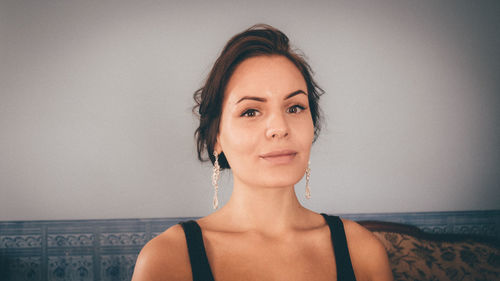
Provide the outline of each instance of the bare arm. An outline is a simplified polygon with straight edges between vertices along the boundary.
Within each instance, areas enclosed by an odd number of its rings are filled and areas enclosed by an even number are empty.
[[[370,276],[369,280],[374,281],[393,281],[393,277],[388,258],[387,253],[382,243],[374,236],[376,240],[370,248],[371,254],[372,252],[372,257],[366,266],[369,273],[370,271]]]

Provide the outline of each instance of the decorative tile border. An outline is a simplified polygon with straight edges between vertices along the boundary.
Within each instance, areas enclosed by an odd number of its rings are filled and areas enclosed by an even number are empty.
[[[138,245],[142,246],[142,245],[146,244],[146,232],[129,232],[127,233],[101,233],[101,242],[100,240],[101,245],[105,246],[128,245]]]
[[[134,219],[84,220],[49,221],[0,221],[0,277],[2,281],[26,280],[30,281],[63,280],[80,280],[85,281],[89,280],[104,281],[130,280],[138,253],[145,243],[178,222],[197,218]],[[351,214],[340,214],[341,217],[357,221],[364,220],[374,220],[396,222],[414,225],[428,232],[474,234],[500,237],[500,209],[490,211],[440,212],[403,213]]]
[[[47,243],[49,247],[67,247],[88,246],[92,246],[94,239],[94,233],[81,233],[79,234],[49,234]]]
[[[389,213],[367,214],[350,214],[340,215],[342,217],[358,221],[363,220],[375,220],[402,223],[416,226],[426,232],[439,233],[476,234],[475,235],[495,236],[500,240],[500,210],[490,210],[486,211],[433,212],[403,213]]]
[[[0,235],[0,248],[40,248],[41,246],[41,236],[39,235]]]

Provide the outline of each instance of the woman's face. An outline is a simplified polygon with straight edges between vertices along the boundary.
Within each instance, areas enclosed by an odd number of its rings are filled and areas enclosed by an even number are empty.
[[[297,183],[303,176],[307,167],[312,143],[314,136],[314,127],[309,107],[306,84],[302,75],[295,65],[285,57],[275,55],[254,57],[245,60],[236,68],[227,85],[223,102],[222,113],[216,147],[216,151],[224,153],[230,165],[236,181],[252,186],[278,187],[291,186]]]

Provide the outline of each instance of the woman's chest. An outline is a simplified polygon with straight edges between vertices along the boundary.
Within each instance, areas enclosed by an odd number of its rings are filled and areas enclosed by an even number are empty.
[[[251,237],[224,235],[209,235],[204,239],[208,258],[212,272],[216,281],[237,280],[247,281],[256,280],[262,281],[271,280],[303,281],[308,280],[336,280],[336,268],[333,250],[328,233],[324,239],[320,233],[316,235],[309,235],[276,241]]]

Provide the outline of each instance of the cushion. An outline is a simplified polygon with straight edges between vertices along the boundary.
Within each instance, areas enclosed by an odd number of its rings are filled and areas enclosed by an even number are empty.
[[[386,248],[394,277],[394,280],[500,280],[500,251],[497,246],[489,243],[481,243],[471,239],[467,239],[460,241],[448,241],[440,239],[426,239],[409,234],[395,232],[375,231],[374,233],[381,241]]]

